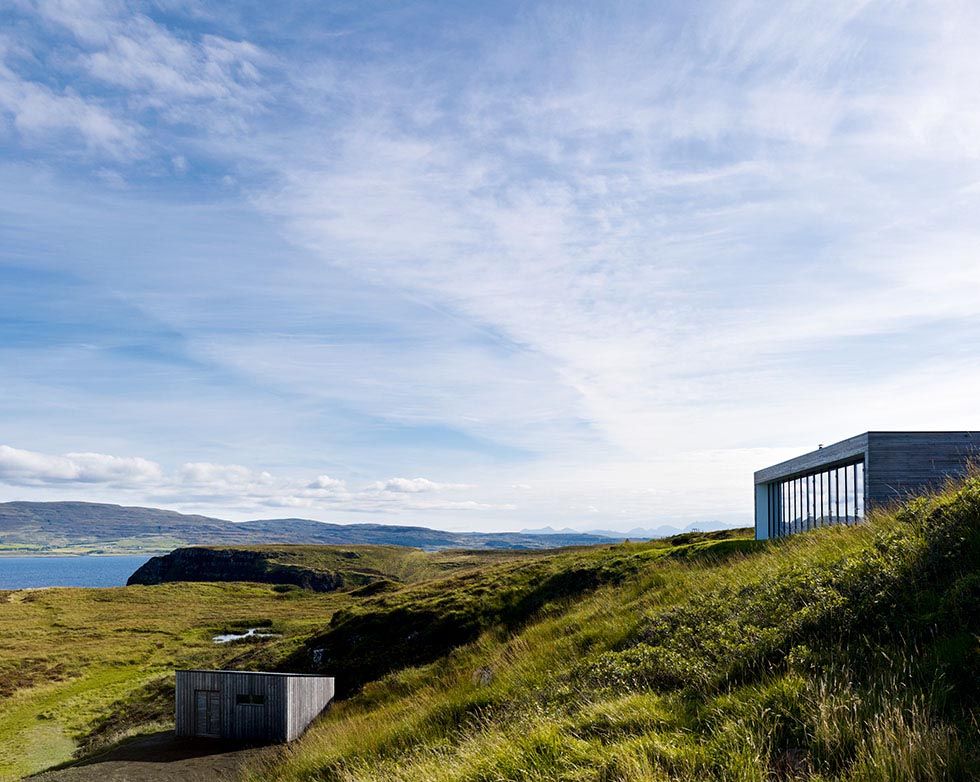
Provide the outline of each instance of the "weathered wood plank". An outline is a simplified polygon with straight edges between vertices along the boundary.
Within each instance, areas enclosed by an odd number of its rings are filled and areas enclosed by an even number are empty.
[[[867,486],[867,498],[869,505],[883,505],[937,488],[949,478],[959,478],[966,474],[970,462],[980,459],[980,433],[962,431],[955,432],[870,432]]]
[[[205,736],[256,742],[291,740],[299,736],[334,696],[334,683],[331,677],[265,672],[221,671],[198,671],[177,671],[175,685],[175,733],[179,736]]]

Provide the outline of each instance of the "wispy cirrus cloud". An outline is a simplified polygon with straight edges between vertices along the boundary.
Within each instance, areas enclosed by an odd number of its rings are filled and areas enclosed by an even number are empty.
[[[82,139],[88,149],[116,161],[149,157],[172,146],[158,132],[160,122],[208,129],[212,132],[233,133],[243,129],[241,117],[263,109],[262,69],[274,66],[274,58],[255,44],[204,32],[177,34],[170,28],[113,0],[89,0],[77,2],[17,0],[10,12],[40,21],[47,29],[69,36],[59,40],[60,56],[47,58],[27,41],[15,42],[11,36],[0,37],[0,109],[9,113],[23,141],[35,146],[38,136],[65,143],[73,132]]]
[[[57,89],[43,83],[19,76],[6,62],[14,48],[5,36],[0,36],[0,118],[4,115],[10,118],[20,139],[31,147],[62,140],[67,136],[80,139],[86,147],[113,160],[124,160],[137,154],[141,132],[139,126],[123,116],[116,114],[97,99],[82,96],[69,86]]]
[[[958,250],[972,197],[961,195],[978,163],[968,129],[980,114],[976,98],[948,79],[948,74],[973,70],[957,29],[977,28],[976,12],[956,3],[950,10],[961,26],[901,13],[882,31],[879,4],[795,4],[776,15],[751,2],[696,17],[687,28],[675,20],[639,24],[635,6],[606,24],[550,8],[532,13],[514,39],[481,41],[483,57],[461,80],[427,81],[425,70],[393,77],[383,102],[372,95],[351,124],[338,130],[341,152],[324,161],[315,142],[276,162],[287,172],[286,185],[264,204],[290,222],[300,240],[334,263],[351,263],[494,328],[552,362],[577,399],[573,411],[609,440],[643,458],[687,437],[705,444],[719,432],[716,416],[702,414],[706,406],[745,413],[723,427],[736,442],[750,436],[766,413],[759,396],[760,368],[775,356],[800,356],[933,323],[977,317],[976,280],[964,286],[961,263],[977,265],[974,252]],[[765,378],[767,391],[812,407],[837,377],[823,379],[784,369]],[[909,284],[929,266],[911,234],[949,261],[929,269],[926,283],[949,307],[938,308]],[[955,214],[934,211],[933,197],[912,184],[923,177],[957,192]],[[966,166],[954,172],[920,169],[920,161],[958,157]],[[418,95],[420,80],[429,116],[418,122],[402,104]],[[577,55],[559,71],[551,57],[571,50]],[[890,172],[881,163],[897,156],[909,162]],[[866,429],[867,411],[850,425]],[[960,129],[951,135],[942,126],[947,119]]]
[[[805,447],[870,428],[969,428],[973,404],[964,390],[979,381],[980,313],[977,210],[980,205],[980,66],[973,52],[980,15],[973,5],[952,0],[934,8],[873,2],[715,2],[699,5],[531,3],[520,10],[410,6],[398,12],[281,6],[305,21],[288,27],[261,11],[178,4],[141,8],[96,1],[16,4],[20,42],[5,55],[7,81],[42,91],[72,123],[16,120],[25,93],[0,93],[15,138],[39,155],[67,132],[83,140],[103,177],[181,196],[110,198],[101,190],[22,178],[5,207],[19,227],[32,222],[39,262],[117,294],[155,328],[137,346],[89,327],[86,348],[67,342],[17,353],[7,380],[23,399],[44,399],[52,417],[75,401],[115,398],[91,377],[147,373],[99,415],[107,431],[132,431],[161,464],[194,459],[181,483],[184,496],[243,496],[284,507],[401,509],[424,518],[423,502],[475,504],[500,526],[593,520],[597,512],[631,525],[665,518],[748,517],[751,469]],[[160,414],[200,448],[158,457],[159,433],[146,428]],[[149,357],[167,358],[180,413],[154,385]],[[225,225],[211,208],[217,197],[242,210]],[[87,107],[110,125],[79,130]],[[29,374],[41,376],[78,376],[68,389]],[[419,475],[441,476],[439,491],[414,483]],[[69,239],[49,248],[56,227]]]

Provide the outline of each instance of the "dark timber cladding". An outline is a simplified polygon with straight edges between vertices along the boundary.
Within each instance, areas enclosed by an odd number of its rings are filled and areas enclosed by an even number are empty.
[[[334,678],[299,674],[209,670],[185,670],[176,672],[176,699],[175,730],[176,736],[192,736],[254,742],[290,741],[300,736],[312,720],[321,713],[334,695]]]
[[[757,539],[778,537],[822,526],[854,523],[862,519],[869,509],[903,499],[941,485],[945,479],[964,476],[971,462],[980,458],[980,434],[966,431],[953,432],[868,432],[755,472],[755,526]]]

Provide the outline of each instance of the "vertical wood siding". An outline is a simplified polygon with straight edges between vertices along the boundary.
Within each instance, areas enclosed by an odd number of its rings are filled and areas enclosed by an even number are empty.
[[[198,716],[198,702],[219,703],[218,737],[240,741],[261,742],[290,740],[299,736],[313,718],[319,714],[333,696],[333,679],[325,677],[268,673],[225,671],[177,671],[176,676],[175,732],[177,736],[214,735],[214,722]],[[195,695],[199,691],[218,695],[199,698]],[[239,702],[238,696],[252,696],[245,698],[246,703]]]
[[[334,694],[334,679],[330,677],[309,677],[291,677],[288,684],[289,694],[289,710],[287,730],[287,740],[292,740],[300,736],[310,723],[314,719],[322,712],[333,698]]]

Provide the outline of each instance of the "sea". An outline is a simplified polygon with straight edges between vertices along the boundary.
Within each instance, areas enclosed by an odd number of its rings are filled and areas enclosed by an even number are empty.
[[[146,556],[0,556],[0,590],[64,586],[79,587],[103,587],[124,586],[129,576],[150,558]]]

